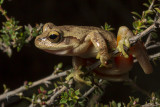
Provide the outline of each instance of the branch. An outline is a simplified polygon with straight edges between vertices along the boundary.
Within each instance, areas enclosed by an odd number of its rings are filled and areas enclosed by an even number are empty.
[[[52,105],[54,102],[56,97],[57,97],[68,88],[65,86],[63,86],[60,90],[55,93],[46,103],[48,105]],[[73,84],[73,79],[72,79],[70,80],[68,81],[70,82],[66,81],[66,83],[68,83],[69,85]]]
[[[86,97],[95,90],[98,86],[95,85],[86,92],[84,94],[82,97],[82,98]]]
[[[155,0],[152,0],[152,2],[148,9],[149,10],[151,10],[152,9],[155,2]]]
[[[1,95],[0,96],[0,102],[6,99],[8,99],[8,98],[16,95],[29,89],[39,85],[43,83],[45,84],[49,82],[48,81],[59,78],[60,77],[66,76],[67,75],[67,71],[70,71],[68,70],[67,70],[63,72],[58,74],[54,74],[49,76],[37,81],[33,82],[33,84],[27,88],[25,86],[21,86],[20,88],[15,89],[15,90],[4,93]]]
[[[139,34],[138,34],[135,36],[129,39],[131,45],[135,43],[141,38],[145,36],[156,29],[157,27],[157,23],[159,26],[160,23],[158,21],[156,22],[150,26],[142,32]]]
[[[151,33],[150,33],[144,45],[146,47],[150,44],[152,37]]]
[[[6,20],[10,20],[10,19],[7,15],[5,10],[3,9],[1,5],[0,6],[0,12],[3,13],[1,14],[5,16]]]

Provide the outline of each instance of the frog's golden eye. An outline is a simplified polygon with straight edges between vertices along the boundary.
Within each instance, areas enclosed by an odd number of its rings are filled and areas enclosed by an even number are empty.
[[[55,31],[52,31],[50,32],[48,37],[50,41],[54,43],[58,43],[61,39],[61,37],[59,33]]]

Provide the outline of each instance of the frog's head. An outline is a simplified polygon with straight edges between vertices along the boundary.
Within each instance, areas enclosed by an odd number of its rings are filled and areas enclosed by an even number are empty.
[[[53,24],[51,23],[46,23],[43,27],[43,31],[41,35],[37,36],[35,40],[35,46],[40,49],[41,49],[50,53],[61,55],[64,55],[69,54],[69,50],[70,51],[76,47],[75,42],[76,44],[76,40],[73,39],[75,38],[72,38],[64,37],[64,34],[63,29],[61,29]]]

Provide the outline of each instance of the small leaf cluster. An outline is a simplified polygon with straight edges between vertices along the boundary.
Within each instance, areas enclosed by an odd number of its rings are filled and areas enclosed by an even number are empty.
[[[85,106],[83,104],[83,102],[85,100],[79,101],[80,99],[80,94],[81,96],[79,89],[77,90],[73,90],[75,89],[71,88],[67,91],[62,93],[61,95],[60,104],[63,104],[69,107],[75,107],[75,105]]]
[[[25,99],[31,102],[33,106],[34,105],[38,105],[36,104],[42,105],[46,105],[46,101],[47,101],[49,96],[53,93],[53,90],[47,90],[49,91],[46,90],[42,87],[41,87],[37,90],[38,92],[38,94],[34,94],[33,93],[32,98],[26,97],[22,95],[19,97]]]
[[[33,84],[30,80],[30,82],[26,81],[25,80],[24,85],[27,90],[29,87],[30,86]]]
[[[104,27],[102,27],[103,29],[107,31],[111,31],[115,29],[110,26],[112,25],[109,25],[106,21]]]
[[[63,67],[63,63],[61,62],[59,63],[58,64],[54,66],[54,74],[58,73],[62,71],[61,68]]]
[[[153,92],[151,96],[151,100],[150,98],[149,103],[156,105],[160,105],[160,93],[159,92],[155,93]]]
[[[30,26],[25,26],[23,29],[23,26],[18,26],[19,22],[17,21],[13,18],[12,18],[8,20],[7,21],[2,23],[3,25],[1,30],[0,31],[0,49],[7,53],[9,57],[10,56],[12,55],[12,49],[15,48],[16,48],[18,52],[20,51],[24,44],[29,42],[31,39],[39,34],[39,30],[41,30],[36,28],[38,27],[33,28]]]
[[[134,30],[133,31],[135,35],[142,32],[143,30],[144,32],[144,28],[145,29],[152,24],[153,24],[154,20],[154,17],[157,12],[159,13],[160,12],[159,7],[158,9],[159,4],[154,4],[156,5],[151,6],[153,1],[155,0],[148,0],[149,3],[144,3],[142,4],[148,8],[148,9],[143,11],[141,16],[139,13],[135,12],[131,12],[134,16],[133,17],[135,21],[133,22],[133,26]]]
[[[2,14],[6,19],[6,21],[4,22],[2,22],[2,28],[0,30],[0,50],[1,50],[6,53],[7,53],[9,57],[10,56],[12,55],[13,48],[16,48],[18,52],[19,52],[24,45],[26,43],[27,43],[32,40],[32,38],[40,34],[42,30],[41,29],[42,25],[41,24],[36,26],[33,29],[30,25],[26,26],[21,26],[19,25],[19,21],[15,20],[15,18],[9,18],[7,15],[7,13],[4,9],[3,11],[2,5],[4,0],[1,0],[0,3],[0,11]]]

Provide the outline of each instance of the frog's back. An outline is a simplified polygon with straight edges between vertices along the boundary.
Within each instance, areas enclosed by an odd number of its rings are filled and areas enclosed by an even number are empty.
[[[56,26],[57,29],[61,29],[63,31],[64,37],[69,37],[67,36],[75,37],[80,40],[84,40],[85,37],[91,32],[95,31],[99,31],[102,35],[102,37],[103,35],[105,39],[110,39],[109,35],[110,37],[111,35],[111,39],[113,35],[112,33],[107,31],[103,29],[98,27],[88,26],[80,26],[68,25],[64,25],[62,26]]]

